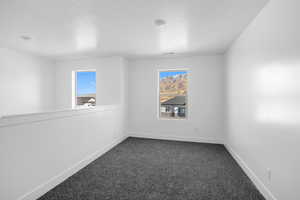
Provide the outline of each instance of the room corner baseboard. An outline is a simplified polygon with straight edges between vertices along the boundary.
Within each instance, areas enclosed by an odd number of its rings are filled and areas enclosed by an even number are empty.
[[[183,137],[173,136],[166,134],[162,134],[156,135],[149,133],[143,133],[129,132],[126,134],[130,137],[144,138],[151,139],[168,140],[176,141],[191,142],[203,143],[220,144],[224,144],[222,140],[218,140],[210,138],[192,137]]]
[[[120,143],[125,140],[128,136],[127,135],[117,139],[103,148],[86,157],[85,158],[59,174],[53,177],[47,181],[36,187],[36,188],[22,196],[17,199],[19,200],[35,200],[43,195],[52,189],[56,186],[61,183],[74,174],[95,160],[107,152]]]
[[[273,194],[271,192],[264,184],[254,172],[247,164],[238,153],[235,152],[233,148],[229,147],[231,146],[227,144],[225,144],[225,146],[228,151],[240,166],[247,175],[255,185],[257,188],[263,195],[266,199],[267,200],[277,200]]]

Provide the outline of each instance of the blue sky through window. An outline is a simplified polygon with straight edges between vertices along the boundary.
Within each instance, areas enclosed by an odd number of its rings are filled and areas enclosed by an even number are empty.
[[[96,93],[96,72],[89,72],[83,71],[85,72],[77,72],[77,82],[76,80],[77,85],[76,90],[77,88],[77,95],[82,95],[87,94]]]
[[[187,71],[164,71],[160,72],[160,79],[171,76],[175,76],[181,74],[187,74]]]

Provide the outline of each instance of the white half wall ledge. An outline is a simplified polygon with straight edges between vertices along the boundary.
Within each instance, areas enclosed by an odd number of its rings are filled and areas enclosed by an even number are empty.
[[[219,139],[211,138],[197,137],[193,137],[175,136],[168,133],[165,133],[153,134],[149,132],[145,133],[146,132],[127,132],[127,136],[130,137],[142,138],[151,139],[166,140],[175,141],[190,142],[203,143],[220,144],[224,144],[224,141]]]
[[[239,165],[243,170],[246,174],[251,180],[260,192],[266,199],[267,200],[278,200],[272,193],[264,184],[254,172],[249,166],[242,158],[230,145],[226,144],[224,145],[227,150]]]
[[[85,115],[89,113],[101,112],[110,111],[117,109],[121,108],[120,107],[119,105],[108,105],[106,106],[98,106],[91,108],[77,108],[73,109],[57,110],[45,112],[33,113],[14,115],[2,116],[0,119],[0,128],[5,127],[19,125],[23,124],[39,122],[44,121],[57,119],[64,118],[72,117],[76,116]]]
[[[107,105],[89,109],[79,109],[20,115],[8,116],[0,119],[0,156],[1,160],[0,171],[0,200],[35,200],[95,160],[127,138],[124,127],[125,123],[123,115],[124,109],[124,105]]]

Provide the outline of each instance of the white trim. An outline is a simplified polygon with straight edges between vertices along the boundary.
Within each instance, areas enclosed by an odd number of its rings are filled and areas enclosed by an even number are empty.
[[[77,82],[76,84],[77,76],[76,78],[77,74],[76,71],[72,71],[72,80],[71,84],[73,85],[71,85],[72,91],[72,95],[71,95],[72,97],[71,102],[72,100],[71,104],[73,109],[75,109],[76,105],[76,88]]]
[[[219,144],[223,144],[223,141],[218,139],[213,138],[195,137],[185,137],[173,136],[169,134],[162,134],[162,133],[158,135],[157,134],[145,133],[129,132],[126,134],[130,137],[144,138],[151,139],[167,140],[176,141],[191,142],[204,143]]]
[[[82,160],[75,164],[69,168],[63,171],[59,174],[51,178],[47,181],[41,184],[35,188],[31,191],[18,198],[17,200],[32,200],[36,199],[40,197],[65,180],[92,162],[123,141],[127,138],[127,136],[123,136],[123,137],[117,139],[103,148],[86,157]]]
[[[196,137],[198,138],[190,137],[183,137],[173,136],[169,134],[164,134],[160,133],[159,135],[156,134],[136,132],[129,132],[126,134],[130,137],[144,138],[153,139],[167,140],[176,141],[192,142],[205,143],[219,144],[223,144],[228,151],[236,161],[238,164],[247,175],[253,183],[266,199],[267,200],[278,200],[272,193],[263,183],[254,172],[238,154],[227,144],[224,144],[224,140],[211,138]]]
[[[228,151],[236,161],[243,170],[255,185],[257,188],[263,195],[266,199],[267,200],[277,200],[270,190],[269,190],[259,178],[254,172],[247,164],[238,153],[236,153],[232,147],[229,146],[231,145],[225,144],[225,146]]]

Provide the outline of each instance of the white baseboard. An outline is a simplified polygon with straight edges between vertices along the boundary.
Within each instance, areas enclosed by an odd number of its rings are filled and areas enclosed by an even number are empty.
[[[225,146],[228,151],[240,166],[247,175],[255,185],[257,188],[263,195],[266,199],[267,200],[277,200],[277,199],[258,177],[254,172],[241,157],[240,155],[235,152],[233,148],[232,148],[227,144],[225,144]]]
[[[249,167],[246,163],[229,145],[225,144],[223,140],[218,140],[207,138],[202,138],[182,137],[173,136],[166,134],[162,134],[156,135],[148,133],[139,133],[129,132],[127,135],[130,137],[144,138],[155,139],[168,140],[181,141],[192,142],[207,143],[220,144],[224,144],[229,153],[230,153],[240,166],[247,175],[255,185],[257,188],[263,195],[266,199],[267,200],[277,200],[277,199],[258,177]]]
[[[85,158],[64,171],[38,186],[33,190],[18,198],[18,200],[34,200],[40,197],[53,188],[57,185],[61,183],[68,178],[108,151],[128,137],[133,137],[154,139],[169,140],[179,141],[194,142],[204,143],[223,144],[224,141],[207,138],[178,137],[177,136],[163,135],[164,134],[157,135],[142,133],[143,134],[130,132],[126,134],[126,136],[120,138],[107,145],[103,148],[96,152],[90,155]],[[246,163],[229,145],[225,144],[225,147],[237,162],[267,200],[277,200],[271,192],[263,183],[249,167]]]
[[[126,136],[119,138],[114,141],[103,148],[97,151],[75,164],[71,167],[65,170],[59,174],[53,177],[47,181],[36,187],[36,188],[22,196],[17,199],[20,200],[35,200],[40,197],[71,176],[80,170],[105,153],[110,150],[115,146],[120,143],[128,137]]]
[[[221,140],[217,140],[212,138],[190,137],[183,137],[175,136],[167,134],[162,134],[156,135],[149,133],[141,133],[129,132],[126,134],[130,137],[144,138],[153,139],[167,140],[180,141],[191,142],[206,143],[219,144],[223,144],[223,141]]]

